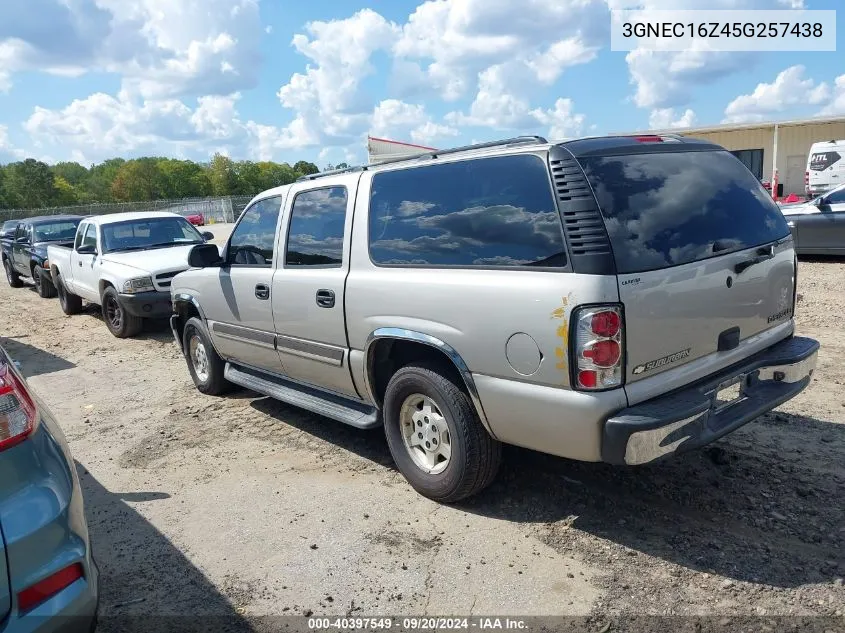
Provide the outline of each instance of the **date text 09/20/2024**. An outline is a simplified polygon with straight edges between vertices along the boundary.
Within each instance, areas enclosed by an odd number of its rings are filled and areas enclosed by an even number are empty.
[[[402,618],[380,617],[371,618],[308,618],[308,629],[315,631],[378,630],[413,631],[446,630],[527,630],[527,623],[522,619],[506,617],[406,617]]]

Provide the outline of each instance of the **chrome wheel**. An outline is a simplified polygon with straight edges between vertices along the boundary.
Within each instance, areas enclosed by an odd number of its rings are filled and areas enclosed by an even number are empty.
[[[432,399],[421,394],[412,394],[406,398],[401,407],[399,417],[400,427],[405,447],[415,464],[429,474],[439,474],[447,468],[451,457],[451,433],[445,417]]]
[[[195,332],[191,337],[189,343],[189,356],[195,373],[198,379],[202,382],[208,381],[210,373],[208,356],[202,339]]]

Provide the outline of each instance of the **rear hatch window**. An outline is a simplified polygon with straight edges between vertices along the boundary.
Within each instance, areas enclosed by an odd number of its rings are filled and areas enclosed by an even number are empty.
[[[757,179],[728,151],[697,151],[580,158],[580,162],[593,189],[608,230],[618,274],[634,273],[680,265],[772,242],[789,234],[789,229],[780,211]]]
[[[594,192],[606,225],[618,273],[619,293],[626,315],[626,360],[628,385],[712,354],[707,371],[715,371],[730,361],[732,356],[715,352],[736,349],[744,341],[764,331],[786,324],[791,317],[794,281],[794,253],[786,220],[759,182],[740,161],[726,151],[648,152],[626,155],[584,157],[579,159]]]

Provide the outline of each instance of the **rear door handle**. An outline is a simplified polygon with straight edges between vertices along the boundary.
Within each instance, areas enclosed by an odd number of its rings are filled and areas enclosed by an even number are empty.
[[[319,289],[316,294],[316,302],[319,307],[328,308],[333,308],[335,304],[335,295],[334,291],[327,289]]]
[[[255,287],[255,297],[261,300],[265,300],[269,299],[270,293],[270,289],[268,285],[262,284],[257,284]]]

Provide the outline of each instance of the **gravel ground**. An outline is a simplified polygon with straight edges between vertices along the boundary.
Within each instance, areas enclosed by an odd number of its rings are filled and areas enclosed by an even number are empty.
[[[40,300],[31,288],[0,288],[1,341],[63,424],[82,475],[89,521],[101,572],[101,613],[107,630],[111,615],[228,615],[258,623],[258,616],[291,614],[364,616],[414,614],[579,615],[596,631],[636,629],[620,624],[631,615],[762,616],[842,616],[845,611],[845,503],[845,374],[842,306],[845,262],[814,260],[800,263],[798,330],[823,342],[812,387],[786,405],[704,450],[654,466],[631,469],[573,462],[509,447],[498,481],[480,496],[457,506],[440,506],[417,495],[393,468],[383,433],[360,431],[244,391],[219,399],[197,393],[165,323],[150,327],[136,339],[118,340],[109,335],[96,310],[66,318],[55,300]],[[778,630],[802,621],[792,618],[749,630]],[[836,617],[821,630],[842,630]]]

